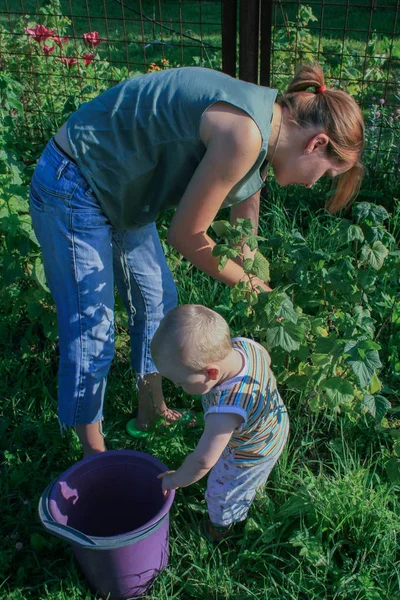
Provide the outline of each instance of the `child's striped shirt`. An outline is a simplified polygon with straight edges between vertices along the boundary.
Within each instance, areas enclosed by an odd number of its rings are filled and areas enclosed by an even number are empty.
[[[266,350],[259,344],[249,339],[243,338],[236,338],[232,340],[234,349],[242,354],[243,360],[242,370],[233,378],[215,387],[202,397],[203,408],[205,416],[211,413],[235,413],[241,415],[244,420],[240,428],[234,432],[223,455],[228,454],[228,449],[234,451],[235,460],[242,466],[250,466],[263,460],[273,458],[280,451],[286,440],[289,421],[286,409],[278,392],[275,378],[270,367],[270,357]]]

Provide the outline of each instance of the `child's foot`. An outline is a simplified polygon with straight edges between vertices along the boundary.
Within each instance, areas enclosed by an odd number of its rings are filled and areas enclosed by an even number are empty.
[[[229,537],[232,532],[233,524],[226,526],[219,526],[212,524],[210,520],[208,520],[203,522],[202,527],[202,532],[209,541],[216,543],[220,542],[224,540]]]

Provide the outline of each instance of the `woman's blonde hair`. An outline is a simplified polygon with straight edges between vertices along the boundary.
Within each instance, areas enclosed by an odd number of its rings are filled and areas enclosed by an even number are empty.
[[[292,120],[302,127],[321,127],[331,139],[327,149],[328,155],[340,163],[354,162],[353,166],[345,173],[339,176],[335,190],[326,204],[326,208],[333,214],[351,203],[358,193],[361,183],[363,168],[360,157],[364,144],[364,121],[360,108],[352,97],[345,91],[325,88],[323,71],[318,64],[301,65],[288,87],[287,91],[281,97],[279,102],[281,106],[288,108]],[[315,91],[307,91],[312,87]]]
[[[227,356],[232,348],[232,344],[229,327],[224,318],[214,311],[201,305],[187,304],[176,307],[168,312],[161,322],[153,338],[151,345],[151,352],[156,365],[159,360],[170,360],[195,371],[199,371],[205,368],[210,363],[222,360]]]

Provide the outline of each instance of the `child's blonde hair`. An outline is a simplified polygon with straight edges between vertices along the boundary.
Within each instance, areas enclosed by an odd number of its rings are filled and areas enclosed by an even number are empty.
[[[153,358],[156,363],[160,360],[178,361],[181,365],[196,371],[204,369],[208,364],[222,360],[228,355],[232,348],[229,326],[222,316],[212,310],[201,305],[187,304],[176,307],[168,312],[161,322],[153,338],[151,345],[151,350]]]
[[[346,92],[330,88],[325,89],[324,76],[322,69],[318,64],[301,65],[287,89],[278,102],[289,110],[291,118],[299,125],[304,128],[318,126],[322,127],[329,137],[330,141],[327,150],[329,156],[341,163],[355,162],[353,166],[345,173],[339,176],[335,190],[326,204],[326,208],[333,214],[350,203],[358,193],[360,186],[363,172],[363,168],[360,157],[364,144],[364,121],[360,108],[352,97]],[[307,91],[312,87],[315,91]]]

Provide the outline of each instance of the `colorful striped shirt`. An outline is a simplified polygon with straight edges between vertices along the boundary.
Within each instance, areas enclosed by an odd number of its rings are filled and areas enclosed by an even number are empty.
[[[234,378],[230,379],[215,387],[202,397],[203,408],[205,416],[211,413],[235,413],[241,415],[244,421],[239,428],[235,430],[223,455],[227,455],[230,450],[234,452],[235,461],[241,466],[250,466],[263,460],[272,458],[279,453],[286,441],[289,422],[287,411],[278,392],[275,378],[270,367],[270,358],[268,352],[259,344],[250,339],[242,338],[232,339],[234,349],[242,354],[243,360],[243,366],[241,370]]]

